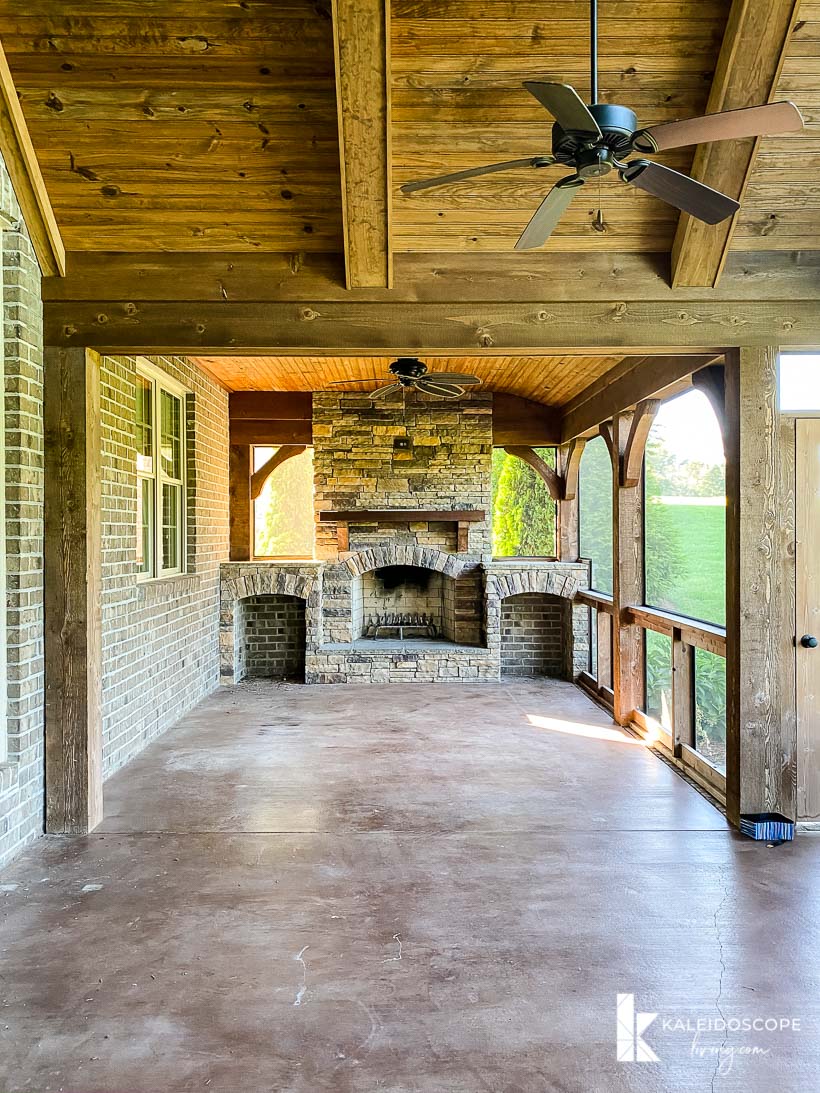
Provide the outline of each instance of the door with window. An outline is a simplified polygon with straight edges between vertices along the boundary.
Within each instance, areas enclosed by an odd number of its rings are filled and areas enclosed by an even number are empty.
[[[802,820],[820,820],[820,418],[798,418],[796,424],[796,513],[797,535],[796,560],[797,583],[796,594],[797,625],[796,629],[798,746],[797,763],[797,817]]]

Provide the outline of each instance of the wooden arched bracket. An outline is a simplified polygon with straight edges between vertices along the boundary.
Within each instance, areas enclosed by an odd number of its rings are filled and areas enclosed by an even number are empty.
[[[560,463],[563,477],[563,495],[561,499],[565,501],[574,501],[577,495],[580,464],[587,438],[579,438],[572,439],[567,445],[562,447]]]
[[[306,445],[283,445],[255,472],[250,477],[250,494],[251,500],[256,500],[260,495],[267,480],[275,469],[289,459],[306,451]]]
[[[613,426],[611,421],[601,422],[598,428],[598,435],[604,440],[609,452],[611,461],[614,458]]]
[[[648,399],[639,403],[633,413],[625,447],[620,461],[620,484],[624,489],[638,486],[641,478],[645,448],[650,430],[661,404],[661,399]]]
[[[725,448],[726,438],[725,374],[724,365],[712,364],[692,374],[692,386],[705,394],[714,410],[723,439]]]
[[[507,454],[520,459],[532,467],[545,483],[553,500],[563,500],[563,481],[560,475],[543,460],[533,448],[524,446],[505,446],[504,450]]]

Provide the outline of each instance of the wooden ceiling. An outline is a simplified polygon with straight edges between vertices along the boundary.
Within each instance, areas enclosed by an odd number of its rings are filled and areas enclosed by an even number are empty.
[[[330,3],[301,0],[67,0],[3,1],[0,5],[0,34],[66,246],[70,250],[133,251],[339,251],[342,246],[341,196]]]
[[[557,79],[573,85],[585,99],[589,91],[588,3],[563,0],[505,0],[488,6],[484,0],[394,0],[392,9],[393,233],[395,250],[441,250],[505,250],[511,247],[551,185],[569,171],[564,167],[519,170],[405,196],[397,188],[406,181],[492,162],[550,153],[552,117],[521,87],[525,78]],[[600,8],[601,101],[617,102],[635,110],[642,126],[704,112],[725,25],[727,4],[722,0],[602,2]],[[599,185],[586,185],[562,220],[549,244],[549,250],[669,251],[677,224],[677,211],[642,192],[626,187],[612,174]],[[692,149],[682,149],[657,160],[685,172],[692,164]],[[604,232],[592,228],[600,197],[604,214]]]
[[[511,254],[512,243],[561,169],[522,170],[410,195],[397,192],[407,179],[549,151],[551,118],[520,85],[524,78],[561,79],[588,95],[588,0],[407,0],[26,0],[0,0],[0,35],[70,260],[71,254],[129,255],[133,280],[119,288],[120,300],[139,300],[140,256],[277,255],[322,257],[345,253],[349,288],[388,288],[392,256]],[[736,156],[732,171],[689,148],[668,153],[659,160],[711,183],[726,177],[746,197],[735,230],[697,240],[694,259],[678,254],[685,217],[642,191],[625,187],[613,176],[584,187],[542,255],[578,254],[581,262],[612,255],[671,254],[675,285],[716,285],[729,243],[736,250],[820,251],[820,0],[771,0],[745,4],[723,0],[600,0],[600,98],[634,108],[642,125],[787,96],[803,110],[809,126],[804,134],[778,140],[740,143],[716,157]],[[601,201],[602,231],[592,222]],[[381,19],[381,38],[370,30]]]
[[[388,366],[394,358],[390,356],[378,357],[261,357],[200,357],[191,358],[230,391],[320,391],[325,390],[368,391],[390,380]],[[513,394],[550,406],[563,406],[624,360],[623,356],[574,356],[468,356],[427,358],[430,371],[457,371],[479,376],[484,389]],[[362,376],[365,382],[347,384],[342,388],[330,386],[336,381],[348,380]]]

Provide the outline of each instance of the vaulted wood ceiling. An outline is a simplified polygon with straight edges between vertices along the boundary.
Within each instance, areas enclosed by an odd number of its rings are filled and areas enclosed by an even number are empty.
[[[344,244],[330,0],[27,0],[0,0],[0,33],[68,251],[181,252],[339,252]],[[433,173],[543,152],[549,148],[550,118],[520,86],[524,77],[558,78],[588,89],[587,0],[498,0],[489,8],[480,0],[393,0],[391,14],[392,247],[397,252],[507,252],[558,170],[516,172],[406,197],[395,192],[403,181]],[[643,125],[702,112],[707,102],[729,10],[725,0],[601,0],[601,98],[633,107]],[[805,1],[791,35],[777,91],[800,105],[809,123],[805,135],[762,142],[732,245],[739,249],[820,249],[820,188],[815,180],[820,148],[820,3]],[[646,194],[624,188],[611,176],[601,184],[604,231],[592,228],[599,187],[588,184],[546,251],[667,252],[679,221],[675,211]],[[692,164],[690,149],[661,159],[686,171]]]
[[[192,359],[231,391],[320,391],[324,390],[367,391],[390,381],[388,367],[393,357],[272,356],[268,357],[200,357]],[[546,405],[564,406],[594,381],[607,373],[625,359],[622,355],[598,356],[565,355],[561,356],[473,356],[425,357],[431,371],[457,371],[476,375],[481,379],[483,389],[514,394]],[[365,382],[333,386],[338,381],[360,378]]]

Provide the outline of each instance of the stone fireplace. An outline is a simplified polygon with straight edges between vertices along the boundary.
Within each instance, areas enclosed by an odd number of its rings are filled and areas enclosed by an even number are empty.
[[[262,637],[288,650],[287,671],[294,673],[292,649],[304,648],[304,677],[307,683],[438,681],[497,681],[504,675],[575,674],[586,665],[588,650],[588,609],[572,607],[575,590],[587,584],[587,565],[538,559],[492,559],[491,545],[492,394],[477,392],[455,402],[431,400],[409,391],[402,402],[374,403],[362,394],[314,394],[314,497],[316,512],[316,562],[227,563],[223,568],[221,638],[223,679],[237,682],[252,663],[244,620],[258,618],[258,605],[245,606],[244,598],[269,593],[305,599],[304,611],[289,601],[272,622],[256,623],[250,632],[259,646]],[[275,664],[281,652],[266,646],[255,654]],[[289,633],[289,619],[302,630]]]
[[[438,572],[417,566],[397,565],[381,567],[363,574],[352,591],[352,629],[354,638],[377,640],[388,639],[453,640],[454,626],[455,596],[452,579]]]

